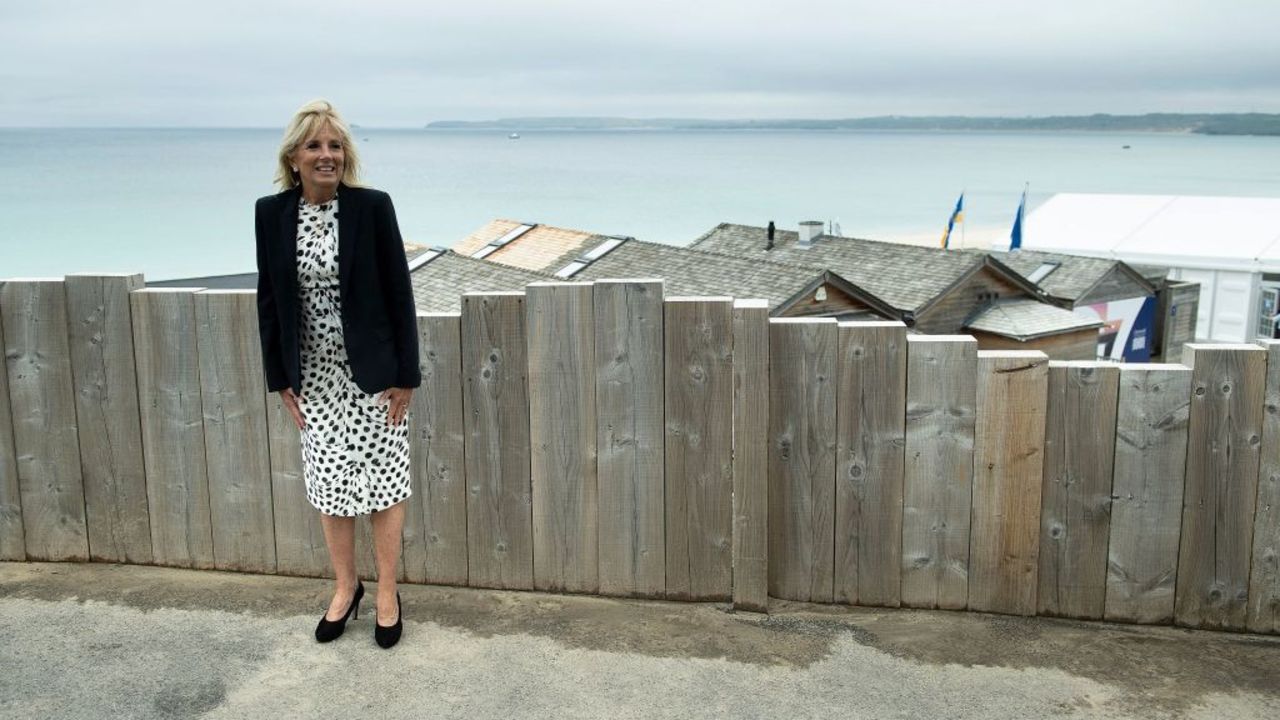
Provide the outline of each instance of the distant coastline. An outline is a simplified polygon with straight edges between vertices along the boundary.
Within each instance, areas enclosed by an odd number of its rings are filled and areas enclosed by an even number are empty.
[[[887,116],[841,119],[758,119],[724,120],[684,118],[551,117],[506,118],[487,121],[467,121],[445,120],[428,123],[426,129],[558,130],[898,130],[921,131],[1073,131],[1190,133],[1212,135],[1280,136],[1280,114],[1245,113],[1189,114],[1154,113],[1141,115],[1121,115],[1099,114],[1079,116],[1009,117],[929,116]]]

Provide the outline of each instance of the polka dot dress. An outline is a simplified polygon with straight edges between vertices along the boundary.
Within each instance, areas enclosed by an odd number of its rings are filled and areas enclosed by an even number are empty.
[[[304,422],[301,438],[305,486],[309,503],[327,515],[354,516],[385,509],[410,496],[409,414],[397,425],[387,425],[388,405],[377,400],[380,393],[366,394],[354,382],[343,338],[340,303],[337,243],[338,198],[319,205],[300,200],[297,242],[298,275],[301,316],[302,411]]]

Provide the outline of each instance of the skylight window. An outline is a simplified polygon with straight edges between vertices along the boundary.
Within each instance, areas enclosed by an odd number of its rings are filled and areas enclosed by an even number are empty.
[[[537,224],[529,223],[524,223],[510,230],[498,238],[491,241],[472,255],[471,258],[481,259],[507,244],[513,241],[534,228]]]
[[[1053,262],[1047,262],[1042,264],[1026,277],[1030,281],[1037,284],[1059,267],[1061,263]]]
[[[588,266],[588,263],[576,260],[569,263],[554,274],[558,277],[565,278],[570,277],[582,269]]]
[[[437,258],[445,252],[445,248],[439,247],[431,247],[430,249],[416,256],[410,260],[408,264],[409,270],[411,272]]]

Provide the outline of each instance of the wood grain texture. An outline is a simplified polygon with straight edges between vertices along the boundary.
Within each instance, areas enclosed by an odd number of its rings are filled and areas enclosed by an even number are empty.
[[[203,415],[203,423],[215,566],[222,569],[274,573],[276,561],[272,493],[265,398],[266,389],[259,337],[256,293],[251,290],[203,290],[194,295]]]
[[[7,367],[7,353],[4,337],[3,320],[5,313],[3,308],[4,294],[0,290],[0,361],[5,361],[5,367],[0,367],[0,561],[21,561],[26,559],[24,532],[21,507],[21,495],[17,464],[17,453],[14,443],[14,431],[12,419]]]
[[[461,314],[462,362],[464,402],[468,532],[469,585],[480,587],[533,589],[533,558],[530,471],[529,410],[526,381],[525,298],[523,291],[502,293],[464,293]]]
[[[907,353],[905,324],[895,321],[839,322],[837,358],[838,378],[835,508],[834,601],[864,605],[897,607],[901,601],[902,533]]]
[[[1256,510],[1253,532],[1252,562],[1246,624],[1250,631],[1264,633],[1280,633],[1280,340],[1266,340],[1259,343],[1267,354],[1267,362],[1262,439]]]
[[[153,560],[147,501],[129,293],[145,286],[142,274],[116,274],[76,274],[65,276],[71,361],[90,554],[94,560],[148,564]]]
[[[468,579],[467,526],[463,401],[462,394],[460,313],[419,313],[418,322],[422,385],[413,395],[410,411],[412,418],[411,450],[414,485],[404,527],[404,559],[407,581],[466,586]]]
[[[769,323],[769,519],[769,593],[775,597],[812,602],[832,602],[834,598],[834,577],[837,431],[838,325],[834,318],[772,318]]]
[[[6,280],[0,287],[0,303],[5,340],[10,404],[27,558],[38,560],[88,560],[89,552],[69,344],[66,300],[63,279]]]
[[[194,300],[195,288],[144,288],[130,293],[148,501],[154,563],[204,569],[214,567],[214,557],[207,476]]]
[[[599,590],[598,563],[598,498],[596,452],[597,440],[593,284],[536,282],[526,286],[526,315],[528,347],[528,382],[535,589],[595,594]]]
[[[975,429],[975,470],[971,524],[969,608],[973,610],[1032,616],[1036,610],[1041,491],[1048,370],[1048,357],[1040,351],[979,351],[977,385],[978,410]]]
[[[1050,361],[1049,370],[1041,517],[1037,604],[1038,614],[1098,620],[1104,615],[1119,376],[1118,366],[1100,361]]]
[[[905,452],[902,566],[902,604],[909,607],[962,609],[966,606],[968,591],[970,524],[973,477],[974,438],[976,415],[977,340],[970,336],[946,336],[908,335],[907,390],[905,417]]]
[[[277,573],[282,574],[309,577],[334,577],[331,565],[319,513],[306,498],[301,448],[301,432],[290,413],[286,409],[279,392],[266,394],[267,434],[270,462],[272,513],[276,541]]]
[[[768,604],[768,530],[769,486],[768,480],[769,430],[769,301],[762,299],[735,300],[733,308],[734,375],[733,450],[733,604],[736,609],[766,612]]]
[[[663,299],[663,284],[659,280],[597,280],[594,291],[599,537],[599,581],[601,594],[655,597],[665,594],[665,553]]]
[[[1192,366],[1185,490],[1175,605],[1175,623],[1185,626],[1218,629],[1244,629],[1245,624],[1258,479],[1266,377],[1267,352],[1255,345],[1198,344],[1186,344],[1183,356]]]
[[[732,299],[716,297],[670,297],[664,301],[664,398],[665,408],[666,595],[674,599],[730,600],[732,592],[731,536],[732,532]]]
[[[1121,366],[1116,433],[1106,599],[1104,613],[1106,620],[1140,623],[1166,623],[1172,621],[1180,535],[1187,440],[1187,425],[1192,372],[1187,366],[1168,364],[1127,364]]]

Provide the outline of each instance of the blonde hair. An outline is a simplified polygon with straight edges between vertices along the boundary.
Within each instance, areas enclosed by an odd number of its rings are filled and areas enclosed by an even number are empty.
[[[327,125],[340,137],[344,155],[344,169],[341,182],[349,186],[358,186],[360,169],[358,153],[352,136],[348,127],[331,103],[321,98],[305,104],[294,115],[286,127],[278,155],[278,164],[275,182],[283,191],[297,186],[300,181],[297,173],[293,172],[291,157],[302,143]]]

